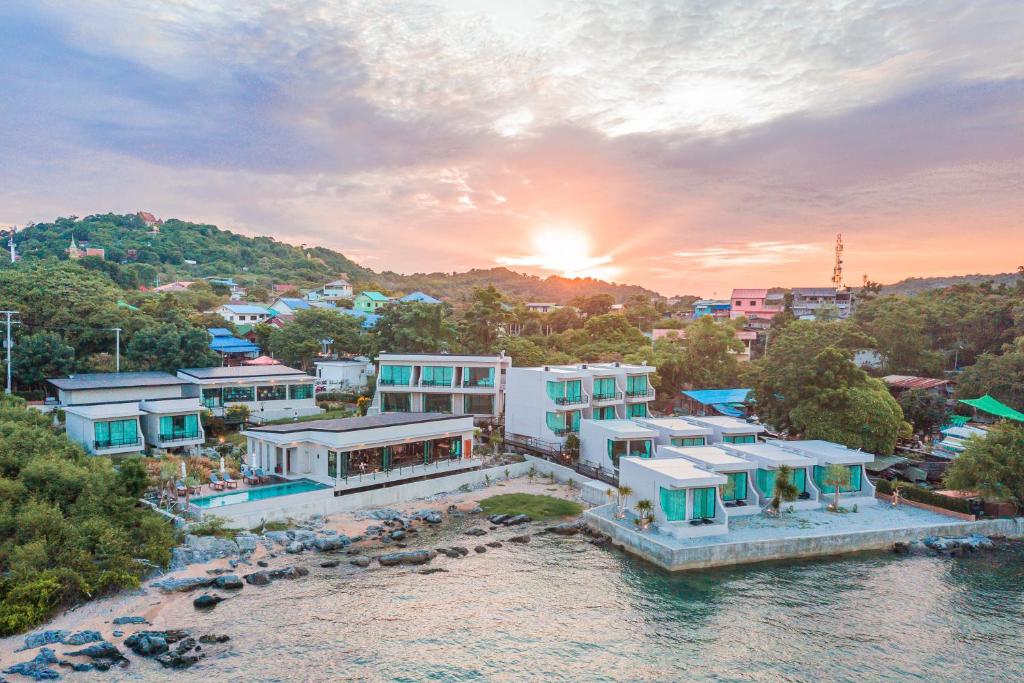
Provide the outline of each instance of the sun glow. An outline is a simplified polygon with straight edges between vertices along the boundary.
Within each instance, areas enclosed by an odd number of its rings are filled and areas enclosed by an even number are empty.
[[[589,238],[584,232],[573,229],[552,229],[535,232],[531,239],[534,249],[533,254],[513,257],[497,257],[497,262],[504,265],[527,266],[553,272],[566,277],[591,277],[603,279],[611,278],[621,272],[621,268],[610,265],[613,258],[609,255],[595,256],[591,254],[591,246]]]

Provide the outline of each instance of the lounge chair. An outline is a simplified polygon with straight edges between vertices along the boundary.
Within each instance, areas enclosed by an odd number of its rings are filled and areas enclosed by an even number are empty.
[[[175,488],[176,492],[179,497],[185,496],[188,492],[187,488],[183,482],[179,480],[175,484]]]
[[[227,488],[238,488],[238,481],[233,479],[228,472],[225,471],[222,477],[222,481]]]
[[[247,466],[242,466],[241,473],[243,482],[248,483],[254,483],[255,479],[255,475],[253,469]]]
[[[214,490],[224,490],[225,485],[218,477],[216,473],[210,471],[209,477],[211,488]]]
[[[262,468],[257,468],[255,471],[255,476],[258,483],[263,483],[269,480],[269,476],[266,474]]]

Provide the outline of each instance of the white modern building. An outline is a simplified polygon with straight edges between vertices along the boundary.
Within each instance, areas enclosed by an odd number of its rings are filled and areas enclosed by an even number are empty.
[[[507,374],[505,434],[560,444],[569,433],[578,433],[581,420],[618,420],[649,417],[648,404],[656,397],[648,377],[657,370],[652,366],[618,363],[603,363],[523,368],[511,368]]]
[[[656,450],[656,458],[684,458],[702,469],[724,475],[727,481],[719,488],[719,496],[728,516],[732,517],[756,514],[761,512],[762,500],[753,483],[757,468],[755,464],[749,460],[733,455],[716,446],[690,447],[658,446]]]
[[[307,292],[305,296],[308,301],[318,301],[322,300],[333,301],[340,299],[351,299],[353,296],[353,288],[346,278],[342,277],[334,281],[327,283],[323,287]]]
[[[684,419],[675,417],[667,417],[665,418],[635,418],[635,422],[644,427],[655,430],[658,434],[657,445],[683,447],[695,447],[706,446],[715,433],[712,428],[698,425]]]
[[[838,289],[834,287],[797,287],[791,289],[792,299],[791,309],[794,316],[799,319],[812,320],[816,319],[826,310],[830,311],[829,315],[833,315],[841,319],[846,319],[851,315],[854,309],[854,299],[852,291],[847,288]]]
[[[177,372],[178,377],[191,385],[185,390],[190,395],[200,399],[203,406],[218,416],[224,416],[232,405],[243,405],[248,408],[252,420],[259,421],[314,415],[323,412],[316,404],[314,394],[316,378],[299,370],[282,365],[270,365],[181,369]]]
[[[503,354],[491,355],[417,354],[381,353],[378,357],[378,372],[375,392],[370,413],[387,413],[400,412],[469,415],[482,420],[494,420],[499,418],[504,410],[504,385],[513,360]]]
[[[480,461],[473,457],[474,426],[472,417],[398,413],[309,421],[247,428],[243,433],[247,439],[247,461],[250,466],[288,478],[304,478],[332,485],[337,489],[355,488],[449,472],[453,474],[478,466]]]
[[[649,459],[654,457],[654,446],[658,435],[656,431],[642,426],[631,420],[582,420],[580,428],[580,452],[579,459],[581,463],[611,473],[618,472],[622,458],[630,457]]]
[[[254,324],[266,321],[272,315],[269,309],[262,305],[247,303],[230,303],[219,306],[214,312],[220,315],[227,321],[234,324]]]
[[[632,491],[624,503],[635,510],[638,501],[645,500],[650,502],[654,523],[659,531],[681,539],[723,535],[728,532],[728,515],[719,496],[719,488],[728,484],[725,475],[703,469],[683,458],[646,459],[627,457],[620,461],[620,483]]]
[[[773,444],[765,443],[722,443],[718,446],[728,453],[747,460],[756,465],[753,482],[762,501],[766,504],[775,496],[775,481],[779,467],[788,466],[791,472],[790,479],[797,491],[797,500],[784,502],[783,507],[791,506],[797,510],[819,508],[819,492],[813,482],[812,469],[815,463],[813,459]]]
[[[67,437],[92,454],[106,455],[144,451],[149,448],[178,449],[201,445],[206,439],[199,419],[202,407],[196,397],[187,397],[188,383],[165,372],[127,372],[83,374],[48,380],[58,391],[58,407],[64,411]]]
[[[315,361],[317,385],[317,391],[360,391],[367,386],[368,378],[376,373],[375,366],[368,358],[361,357]]]
[[[847,468],[849,472],[849,484],[839,487],[840,503],[845,506],[855,504],[859,506],[876,505],[875,488],[868,478],[864,465],[874,460],[874,455],[860,450],[855,450],[839,444],[822,440],[797,440],[791,441],[769,440],[768,443],[810,458],[814,461],[812,474],[815,486],[820,492],[824,503],[832,502],[836,488],[826,483],[828,468],[834,465]]]
[[[762,425],[735,418],[723,416],[685,416],[681,419],[701,427],[711,428],[712,432],[708,442],[712,444],[722,443],[731,444],[752,444],[757,442],[757,437],[766,431]]]

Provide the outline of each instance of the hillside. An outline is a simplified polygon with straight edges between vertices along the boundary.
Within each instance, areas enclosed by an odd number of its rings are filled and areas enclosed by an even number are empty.
[[[1011,285],[1017,281],[1018,273],[987,274],[971,274],[967,275],[917,278],[908,278],[895,283],[883,286],[881,290],[881,294],[892,295],[912,295],[930,290],[946,288],[962,284],[978,284],[989,281],[999,284]]]
[[[419,290],[457,302],[466,300],[474,288],[493,284],[507,296],[525,300],[564,303],[577,296],[608,293],[621,302],[635,294],[657,297],[657,293],[639,286],[615,284],[588,278],[570,279],[554,276],[543,278],[516,273],[505,268],[476,269],[463,273],[435,273],[404,275],[392,272],[375,273],[333,250],[321,247],[301,248],[266,236],[252,238],[210,225],[169,219],[153,230],[136,215],[101,214],[78,219],[73,217],[28,226],[17,233],[15,240],[19,254],[27,261],[50,258],[65,259],[72,236],[79,247],[99,247],[107,250],[104,263],[92,258],[82,259],[84,266],[103,271],[122,287],[131,288],[179,279],[228,276],[243,284],[264,286],[280,282],[313,288],[343,273],[358,287],[377,288],[401,294]]]

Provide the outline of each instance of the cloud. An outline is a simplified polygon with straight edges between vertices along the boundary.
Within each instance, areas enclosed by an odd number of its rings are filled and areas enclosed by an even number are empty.
[[[802,262],[809,257],[816,256],[825,250],[824,245],[777,242],[762,242],[720,247],[710,247],[693,251],[676,252],[668,257],[653,257],[656,259],[672,261],[691,268],[716,269],[730,267],[771,266]]]

